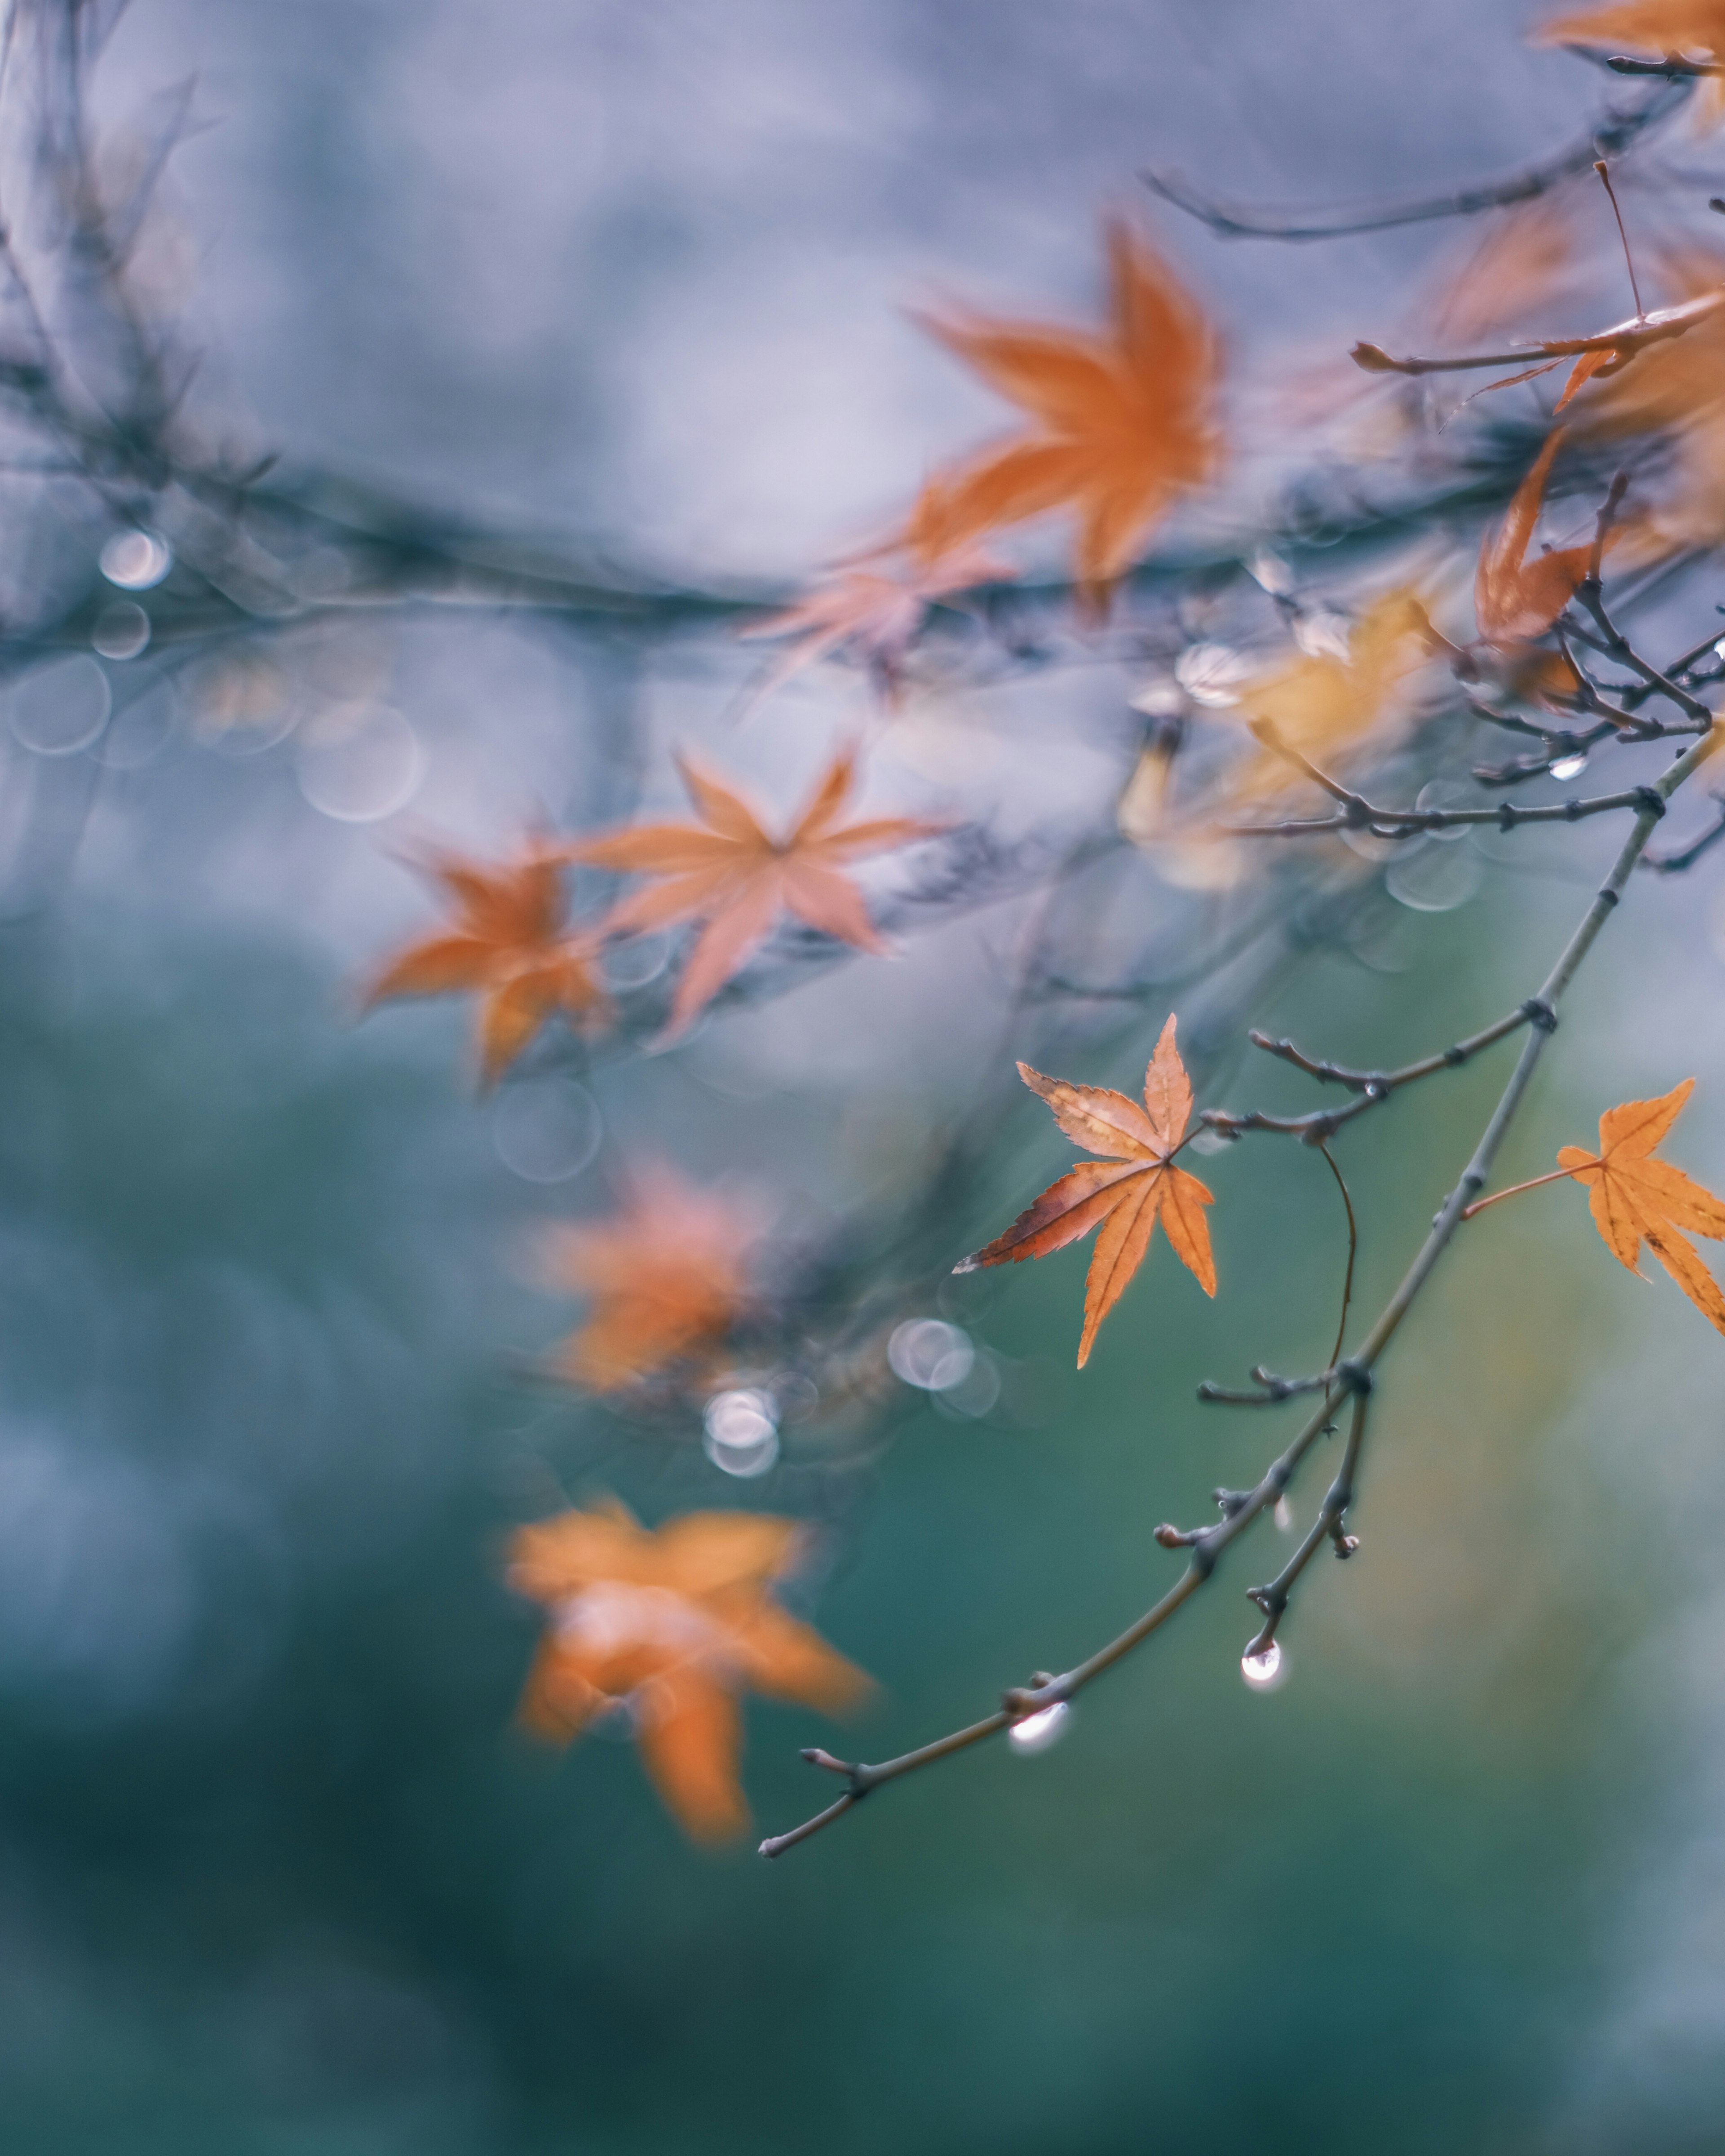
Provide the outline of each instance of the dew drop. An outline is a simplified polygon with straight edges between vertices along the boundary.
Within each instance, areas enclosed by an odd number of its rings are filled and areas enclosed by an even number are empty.
[[[1255,1655],[1249,1652],[1241,1658],[1242,1676],[1250,1687],[1260,1691],[1266,1691],[1276,1687],[1282,1680],[1284,1674],[1284,1658],[1280,1643],[1273,1640],[1261,1654]]]
[[[1284,1533],[1290,1532],[1294,1525],[1294,1517],[1291,1506],[1286,1496],[1284,1494],[1279,1496],[1274,1510],[1273,1518],[1276,1527]]]
[[[44,756],[69,755],[86,747],[100,736],[108,720],[111,706],[111,691],[105,671],[90,657],[80,656],[55,661],[24,676],[6,698],[6,716],[13,735],[24,748]]]
[[[102,574],[110,583],[125,590],[148,589],[161,583],[172,565],[172,553],[167,542],[153,532],[140,529],[116,533],[103,546],[99,560]]]
[[[714,1395],[708,1402],[704,1414],[703,1450],[714,1466],[732,1476],[747,1480],[765,1473],[776,1462],[780,1447],[774,1402],[768,1394],[752,1389],[727,1390]]]
[[[1483,870],[1479,856],[1471,850],[1431,849],[1399,860],[1389,869],[1384,886],[1392,898],[1411,911],[1431,913],[1445,912],[1463,906],[1476,895],[1482,880]]]
[[[1186,695],[1178,681],[1165,676],[1153,679],[1129,698],[1129,707],[1151,717],[1169,717],[1179,716],[1186,708]]]
[[[603,1136],[602,1115],[592,1095],[577,1081],[560,1075],[516,1081],[498,1092],[490,1117],[493,1147],[504,1166],[525,1181],[549,1185],[569,1180],[586,1168],[598,1152]]]
[[[376,821],[398,812],[414,796],[424,776],[424,756],[413,729],[400,712],[383,705],[351,704],[330,706],[301,732],[295,762],[300,790],[311,807],[336,821],[358,823]]]
[[[1014,1751],[1024,1756],[1031,1756],[1050,1748],[1065,1732],[1070,1712],[1070,1704],[1063,1700],[1013,1723],[1008,1732],[1009,1741]]]
[[[92,647],[101,657],[117,662],[136,658],[148,645],[152,630],[150,617],[144,608],[131,600],[116,600],[102,609],[90,637]]]
[[[1549,767],[1550,774],[1553,778],[1565,782],[1579,777],[1588,768],[1589,758],[1585,753],[1576,753],[1565,756],[1553,762]]]
[[[904,1383],[929,1392],[943,1393],[961,1386],[969,1378],[976,1361],[976,1350],[968,1333],[961,1327],[937,1319],[908,1320],[896,1327],[888,1343],[888,1361],[894,1373]]]
[[[1428,783],[1415,797],[1415,808],[1425,812],[1470,808],[1477,809],[1482,803],[1479,790],[1456,782],[1440,779]],[[1443,844],[1465,840],[1469,836],[1470,826],[1462,824],[1448,826],[1430,831],[1427,836]]]
[[[646,985],[665,970],[671,954],[671,940],[662,932],[649,932],[608,946],[603,957],[603,968],[608,984],[624,992]]]
[[[1203,642],[1189,648],[1181,654],[1174,666],[1177,680],[1194,702],[1216,708],[1231,707],[1240,701],[1235,690],[1251,671],[1250,662],[1231,646]]]

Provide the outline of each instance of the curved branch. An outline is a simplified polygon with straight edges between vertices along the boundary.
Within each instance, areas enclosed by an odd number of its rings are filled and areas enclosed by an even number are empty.
[[[976,1744],[1049,1707],[1065,1703],[1156,1632],[1211,1578],[1229,1547],[1280,1496],[1344,1400],[1371,1390],[1374,1369],[1456,1232],[1467,1208],[1488,1183],[1491,1166],[1556,1027],[1556,1008],[1619,901],[1671,797],[1719,745],[1717,732],[1696,743],[1654,783],[1659,808],[1643,807],[1610,871],[1530,1004],[1544,1009],[1548,1022],[1532,1025],[1515,1067],[1462,1175],[1444,1203],[1402,1281],[1355,1353],[1331,1373],[1320,1404],[1250,1492],[1219,1492],[1225,1517],[1212,1527],[1195,1532],[1158,1529],[1158,1542],[1191,1550],[1187,1569],[1156,1603],[1120,1635],[1066,1672],[1006,1691],[998,1712],[895,1759],[877,1764],[846,1763],[821,1753],[814,1762],[846,1776],[850,1786],[837,1801],[785,1835],[768,1837],[758,1846],[762,1857],[775,1858],[836,1821],[875,1788]],[[1356,1453],[1364,1420],[1357,1417],[1349,1454]]]
[[[1417,223],[1468,217],[1532,199],[1591,168],[1599,158],[1621,156],[1637,139],[1676,113],[1692,88],[1688,70],[1671,71],[1662,66],[1649,71],[1664,77],[1661,89],[1641,105],[1627,110],[1609,106],[1597,125],[1565,150],[1502,180],[1411,200],[1351,217],[1331,218],[1315,213],[1285,216],[1226,203],[1189,187],[1178,173],[1145,170],[1138,177],[1153,193],[1222,237],[1303,242],[1385,231]]]

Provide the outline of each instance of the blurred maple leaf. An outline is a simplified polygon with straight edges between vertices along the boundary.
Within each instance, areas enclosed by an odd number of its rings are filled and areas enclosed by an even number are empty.
[[[1600,1119],[1598,1154],[1567,1146],[1558,1155],[1560,1169],[1589,1187],[1589,1205],[1596,1226],[1614,1253],[1630,1270],[1637,1271],[1640,1245],[1644,1240],[1686,1295],[1722,1332],[1725,1332],[1725,1294],[1686,1236],[1692,1233],[1715,1240],[1725,1236],[1725,1203],[1673,1164],[1651,1157],[1690,1097],[1696,1081],[1689,1079],[1658,1100],[1625,1102],[1608,1111]]]
[[[933,603],[952,593],[1012,578],[1015,572],[951,527],[942,487],[931,480],[906,531],[896,541],[840,563],[835,573],[796,604],[742,630],[747,639],[791,635],[797,639],[771,670],[755,695],[763,697],[803,669],[841,647],[851,646],[865,659],[886,695],[896,698],[906,656]],[[866,564],[896,560],[896,567],[882,568]]]
[[[804,1544],[799,1524],[778,1517],[725,1512],[687,1513],[649,1532],[613,1500],[590,1511],[572,1510],[517,1531],[511,1542],[509,1580],[517,1591],[548,1608],[552,1619],[527,1677],[519,1714],[527,1727],[551,1742],[568,1743],[601,1716],[621,1711],[630,1715],[644,1763],[665,1802],[692,1837],[717,1840],[741,1832],[748,1816],[736,1771],[741,1738],[737,1696],[746,1689],[834,1712],[853,1705],[869,1688],[866,1676],[773,1599],[771,1586],[794,1569]]]
[[[1527,558],[1527,551],[1541,512],[1546,485],[1563,431],[1555,428],[1512,497],[1502,522],[1483,540],[1476,582],[1476,613],[1480,638],[1501,649],[1531,641],[1549,629],[1588,572],[1591,560],[1591,546],[1578,546]]]
[[[890,947],[870,922],[861,891],[839,865],[940,834],[947,825],[911,819],[875,819],[844,826],[838,820],[855,779],[855,752],[844,750],[834,758],[799,819],[783,840],[771,839],[744,798],[680,755],[677,764],[702,824],[649,824],[578,841],[569,849],[571,857],[611,869],[665,880],[619,902],[603,924],[606,934],[628,933],[698,919],[705,924],[684,966],[673,999],[667,1039],[680,1034],[768,935],[782,911],[789,911],[817,929],[875,953]]]
[[[762,1232],[758,1212],[733,1194],[698,1189],[662,1163],[637,1165],[624,1205],[607,1219],[590,1223],[553,1224],[541,1242],[543,1270],[549,1284],[590,1296],[593,1305],[585,1323],[557,1350],[551,1366],[559,1376],[593,1391],[615,1392],[652,1375],[670,1363],[712,1356],[748,1301],[747,1253]]]
[[[1677,486],[1667,501],[1623,520],[1620,539],[1623,555],[1638,564],[1690,546],[1713,546],[1725,540],[1725,312],[1714,309],[1679,342],[1647,352],[1628,374],[1597,383],[1577,408],[1575,427],[1605,439],[1653,435],[1666,437],[1681,453],[1673,459]],[[1695,297],[1718,296],[1725,277],[1725,258],[1697,248],[1665,259],[1659,270],[1668,287]]]
[[[1543,24],[1533,33],[1532,42],[1543,44],[1575,44],[1629,48],[1656,60],[1672,56],[1716,69],[1725,59],[1725,0],[1626,0],[1626,3],[1563,16]],[[1703,124],[1715,123],[1725,115],[1725,85],[1716,73],[1702,86],[1695,103]]]
[[[1143,1107],[1121,1092],[1047,1077],[1022,1062],[1017,1066],[1024,1082],[1048,1103],[1062,1132],[1101,1159],[1080,1163],[1043,1193],[1007,1231],[953,1269],[958,1273],[1050,1254],[1102,1226],[1087,1276],[1085,1322],[1076,1362],[1084,1367],[1098,1330],[1147,1255],[1158,1216],[1177,1254],[1210,1296],[1216,1291],[1216,1276],[1204,1208],[1213,1195],[1199,1178],[1172,1164],[1190,1122],[1194,1094],[1176,1044],[1176,1019],[1169,1015],[1146,1071]]]
[[[1434,629],[1423,604],[1411,588],[1397,588],[1373,600],[1351,627],[1347,658],[1323,650],[1305,653],[1280,670],[1240,687],[1236,701],[1243,712],[1278,742],[1325,770],[1357,747],[1395,711],[1400,682],[1447,643]],[[1260,799],[1281,792],[1297,780],[1286,759],[1266,743],[1234,777],[1229,791],[1235,798]]]
[[[1178,494],[1207,480],[1220,453],[1211,411],[1219,362],[1216,340],[1203,312],[1158,254],[1122,222],[1107,228],[1111,318],[1101,335],[1029,322],[924,316],[925,326],[1032,419],[1027,431],[937,476],[912,512],[911,530],[932,523],[956,542],[968,541],[1055,509],[1070,509],[1078,521],[1077,575],[1086,600],[1099,611],[1147,532]]]
[[[516,862],[490,868],[447,852],[409,863],[435,881],[455,910],[454,928],[413,944],[390,961],[364,992],[363,1008],[400,997],[478,992],[478,1036],[483,1081],[491,1085],[555,1013],[588,1027],[608,1019],[612,1007],[595,969],[598,938],[568,931],[561,872],[565,850],[535,840]]]

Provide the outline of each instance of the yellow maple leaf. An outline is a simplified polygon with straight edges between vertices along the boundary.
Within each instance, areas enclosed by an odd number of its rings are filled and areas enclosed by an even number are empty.
[[[1237,701],[1240,713],[1325,772],[1341,767],[1368,739],[1390,726],[1403,712],[1403,684],[1442,644],[1413,588],[1398,587],[1372,601],[1352,627],[1346,659],[1328,652],[1303,654],[1283,667],[1240,688]],[[1259,800],[1283,792],[1299,779],[1286,759],[1266,743],[1234,776],[1230,790],[1235,799]]]

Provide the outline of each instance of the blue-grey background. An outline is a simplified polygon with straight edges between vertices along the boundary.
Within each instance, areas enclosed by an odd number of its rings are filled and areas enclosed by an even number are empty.
[[[0,2123],[27,2156],[487,2156],[495,2152],[864,2151],[1699,2151],[1717,2146],[1725,2025],[1725,1650],[1715,1554],[1725,1511],[1719,1341],[1666,1286],[1630,1283],[1560,1187],[1471,1229],[1387,1367],[1353,1566],[1315,1568],[1287,1631],[1291,1681],[1260,1698],[1236,1674],[1260,1553],[1078,1710],[1065,1743],[1038,1760],[980,1754],[904,1786],[778,1866],[691,1851],[658,1811],[627,1748],[597,1742],[549,1761],[507,1729],[532,1627],[497,1578],[509,1525],[553,1501],[567,1414],[499,1376],[567,1317],[522,1280],[518,1242],[534,1219],[593,1200],[523,1188],[465,1088],[461,1019],[441,1009],[350,1022],[344,984],[426,911],[383,827],[320,816],[283,747],[226,758],[187,732],[146,768],[107,773],[71,875],[6,930],[0,1065]],[[133,0],[100,78],[116,139],[161,87],[195,72],[202,131],[177,158],[149,270],[205,345],[202,425],[678,577],[796,579],[890,516],[929,465],[999,418],[904,312],[941,293],[1042,314],[1094,305],[1099,217],[1155,161],[1249,198],[1343,201],[1507,168],[1569,137],[1602,94],[1579,62],[1524,49],[1521,8],[1004,0],[648,0],[643,4]],[[853,1741],[787,1710],[752,1708],[747,1785],[769,1829],[812,1804],[801,1743],[896,1750],[1113,1631],[1170,1573],[1148,1531],[1261,1462],[1266,1426],[1201,1415],[1194,1383],[1322,1353],[1339,1260],[1332,1191],[1309,1155],[1244,1150],[1212,1163],[1225,1298],[1210,1307],[1165,1253],[1074,1377],[1081,1261],[1024,1269],[977,1324],[1038,1378],[1030,1427],[969,1425],[906,1404],[818,1615],[884,1689]],[[990,1033],[987,932],[970,926],[734,1019],[602,1096],[619,1135],[829,1206],[961,1086]],[[408,824],[497,843],[537,806],[582,814],[592,675],[531,626],[465,619],[352,632],[338,665],[408,714],[427,757]],[[1505,1168],[1532,1175],[1612,1101],[1702,1076],[1673,1152],[1716,1186],[1725,1175],[1720,892],[1713,875],[1639,887],[1589,974]],[[1483,1023],[1537,982],[1610,844],[1593,830],[1526,838],[1469,906],[1412,921],[1399,973],[1316,964],[1250,1014],[1348,1058],[1389,1062]],[[1445,236],[1410,233],[1306,251],[1222,246],[1164,218],[1157,228],[1219,312],[1244,382],[1383,332]],[[983,703],[923,713],[882,746],[880,798],[1110,783],[1095,715],[1123,701],[1116,680],[1043,692],[996,733]],[[1366,1122],[1348,1141],[1368,1304],[1392,1281],[1491,1097],[1484,1067]],[[660,746],[703,731],[785,800],[865,706],[850,676],[802,684],[737,744],[711,731],[738,673],[725,658],[661,669],[635,714]],[[645,1513],[738,1496],[699,1466],[693,1439],[605,1476]],[[1060,1156],[1002,1145],[1000,1218]]]

